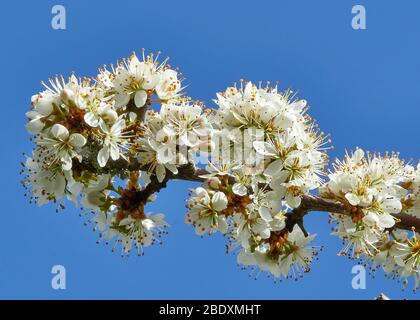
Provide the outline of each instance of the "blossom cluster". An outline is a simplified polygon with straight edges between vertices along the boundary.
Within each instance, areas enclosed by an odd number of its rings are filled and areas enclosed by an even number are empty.
[[[26,174],[23,184],[31,189],[32,199],[40,205],[50,202],[58,202],[63,206],[62,200],[66,197],[75,202],[80,202],[95,215],[91,220],[101,232],[101,237],[108,240],[115,239],[115,244],[121,244],[124,252],[129,252],[133,243],[142,253],[142,248],[156,241],[167,224],[162,215],[149,215],[144,212],[144,204],[154,197],[135,202],[136,196],[146,186],[150,175],[156,173],[160,181],[164,178],[167,169],[176,174],[176,167],[170,163],[163,147],[173,142],[175,134],[181,135],[192,122],[197,122],[197,131],[206,129],[206,115],[202,113],[202,106],[194,103],[182,95],[181,75],[164,62],[159,64],[156,57],[144,54],[140,60],[135,54],[107,70],[105,66],[94,79],[86,78],[78,79],[74,74],[67,79],[57,76],[44,85],[46,89],[32,97],[32,109],[25,115],[30,119],[25,128],[34,136],[35,148],[26,161],[24,170]],[[152,107],[156,102],[164,106],[157,114],[147,110],[148,105]],[[130,165],[143,164],[143,172],[129,170]],[[119,178],[129,181],[125,187],[118,185]],[[140,185],[140,177],[144,183]]]
[[[290,90],[282,92],[277,87],[242,81],[216,95],[215,108],[209,108],[203,103],[184,95],[182,74],[167,63],[168,59],[158,62],[159,55],[145,54],[138,57],[134,55],[110,67],[104,66],[94,78],[85,78],[56,76],[43,84],[45,89],[32,97],[26,128],[32,136],[34,148],[23,165],[23,184],[30,192],[30,199],[40,205],[53,203],[64,209],[65,198],[82,207],[82,213],[100,234],[99,238],[125,254],[135,251],[142,256],[145,247],[160,242],[168,227],[164,215],[147,212],[146,206],[157,198],[156,194],[171,179],[185,179],[202,182],[201,186],[192,190],[186,206],[185,222],[194,226],[197,235],[221,233],[228,239],[227,249],[237,253],[238,264],[271,274],[276,279],[300,277],[308,271],[320,248],[311,244],[315,236],[307,233],[303,224],[303,216],[309,209],[303,201],[308,194],[317,190],[323,199],[343,207],[342,212],[331,212],[333,219],[337,224],[334,234],[340,237],[345,243],[342,253],[355,258],[365,257],[375,269],[379,264],[392,277],[407,278],[412,275],[418,285],[420,262],[420,239],[416,229],[412,234],[398,229],[398,214],[420,217],[420,167],[405,163],[395,153],[382,156],[357,150],[342,161],[337,160],[329,174],[325,172],[330,141],[308,114],[309,105]]]
[[[277,87],[263,87],[241,82],[240,87],[229,87],[225,92],[217,94],[216,104],[220,107],[210,115],[214,130],[213,135],[225,141],[218,144],[206,169],[207,174],[203,176],[206,180],[202,187],[193,190],[192,196],[187,205],[189,210],[186,216],[186,222],[194,225],[197,234],[213,233],[218,231],[226,235],[230,242],[229,248],[233,250],[239,248],[238,263],[248,266],[253,266],[269,273],[275,278],[290,277],[299,278],[309,267],[311,262],[317,254],[317,248],[307,244],[315,237],[308,235],[297,225],[286,227],[287,214],[292,214],[293,209],[299,207],[303,195],[320,186],[324,168],[327,158],[325,153],[327,140],[323,134],[318,132],[316,125],[306,114],[307,108],[306,101],[296,98],[291,91],[279,92]]]
[[[347,215],[332,214],[334,220],[337,224],[334,234],[341,238],[346,243],[340,254],[354,258],[361,258],[366,259],[373,263],[374,267],[380,262],[385,272],[405,279],[409,276],[414,276],[416,288],[419,284],[420,266],[420,243],[415,231],[411,240],[405,230],[395,230],[395,226],[398,222],[398,218],[395,214],[404,213],[420,217],[420,191],[419,186],[420,163],[416,168],[409,164],[404,163],[395,153],[384,155],[366,153],[358,148],[354,153],[345,156],[343,161],[337,160],[332,173],[328,175],[329,180],[320,189],[320,193],[323,198],[343,203]]]

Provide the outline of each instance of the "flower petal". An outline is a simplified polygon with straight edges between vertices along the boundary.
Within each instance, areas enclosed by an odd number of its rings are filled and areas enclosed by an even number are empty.
[[[347,193],[345,196],[345,197],[349,202],[351,205],[356,206],[360,203],[360,200],[358,196],[352,193]]]
[[[237,194],[235,195],[243,196],[247,194],[247,187],[244,185],[239,183],[235,183],[232,188],[233,193]]]
[[[127,105],[130,100],[130,95],[125,93],[126,92],[117,92],[115,95],[115,107],[117,108],[122,107]]]
[[[279,175],[281,171],[283,168],[283,164],[282,160],[278,159],[269,164],[265,170],[264,173],[265,175],[273,177]]]
[[[84,120],[89,126],[93,127],[97,127],[99,124],[99,117],[97,117],[93,112],[89,112],[84,115]]]
[[[68,132],[67,128],[60,124],[55,124],[51,129],[51,135],[56,138],[58,139],[65,140],[67,139],[69,135],[69,130]]]
[[[83,147],[86,143],[87,142],[86,138],[82,135],[78,133],[75,133],[70,135],[69,142],[73,147]]]
[[[139,108],[144,106],[147,100],[147,94],[144,90],[140,90],[135,93],[134,100],[136,107]]]
[[[268,156],[274,156],[276,155],[276,151],[272,145],[266,142],[262,141],[254,141],[253,144],[253,146],[257,153]]]
[[[114,161],[119,159],[120,155],[120,151],[118,147],[119,146],[113,145],[111,145],[110,148],[110,155],[112,160],[114,160]]]
[[[40,132],[43,128],[44,127],[44,123],[39,119],[41,118],[35,118],[27,123],[25,126],[25,127],[29,133],[36,134]]]
[[[261,217],[264,221],[269,222],[273,220],[270,212],[268,209],[269,208],[264,207],[260,207],[259,212],[259,213]]]
[[[156,167],[156,175],[158,179],[159,182],[162,182],[164,180],[166,173],[166,169],[164,165],[160,164],[159,163]]]
[[[99,162],[100,167],[104,167],[108,161],[110,153],[109,152],[109,148],[106,146],[104,146],[98,153],[97,158],[98,164]]]
[[[220,212],[221,211],[227,208],[228,201],[226,195],[222,192],[219,191],[214,194],[211,201],[212,203],[212,208],[215,210]]]

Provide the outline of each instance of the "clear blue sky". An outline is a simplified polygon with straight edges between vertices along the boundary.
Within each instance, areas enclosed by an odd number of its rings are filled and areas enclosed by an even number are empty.
[[[326,213],[314,213],[308,218],[307,225],[310,232],[319,234],[315,242],[326,247],[310,273],[297,283],[290,281],[274,284],[262,274],[257,281],[248,278],[248,272],[237,268],[235,257],[225,254],[223,237],[202,238],[195,236],[192,226],[184,225],[184,200],[193,183],[171,182],[168,188],[159,194],[159,201],[150,208],[156,212],[164,212],[172,227],[162,246],[148,248],[144,257],[121,258],[104,245],[95,245],[97,235],[84,226],[72,204],[63,212],[56,214],[53,206],[37,207],[28,203],[19,182],[21,152],[32,150],[24,126],[31,95],[41,90],[40,81],[59,72],[67,76],[74,70],[80,76],[96,74],[97,67],[105,63],[109,64],[142,48],[153,51],[160,50],[171,58],[171,65],[179,67],[187,79],[189,95],[204,100],[211,106],[216,93],[239,79],[279,81],[281,86],[296,89],[311,105],[310,114],[316,118],[324,131],[331,133],[335,149],[330,153],[332,158],[343,155],[345,149],[357,146],[376,151],[396,150],[406,159],[420,159],[419,134],[420,104],[420,45],[418,38],[420,27],[420,2],[407,0],[392,4],[385,1],[351,0],[235,1],[121,1],[73,1],[15,1],[1,4],[0,28],[2,44],[0,53],[3,75],[0,79],[2,88],[1,149],[1,195],[2,213],[0,239],[0,298],[249,298],[288,299],[295,298],[372,299],[382,291],[393,298],[418,299],[418,295],[401,291],[401,285],[385,278],[380,271],[375,279],[368,278],[366,290],[352,290],[351,283],[353,262],[337,256],[341,241],[331,236]],[[367,12],[367,30],[357,32],[351,28],[351,7],[356,4],[365,4]],[[51,288],[51,267],[56,264],[65,265],[67,272],[67,290],[57,292]],[[61,3],[67,8],[67,31],[58,31],[51,28],[51,7]]]

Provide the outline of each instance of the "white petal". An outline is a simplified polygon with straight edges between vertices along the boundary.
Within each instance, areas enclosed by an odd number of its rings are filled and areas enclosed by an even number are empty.
[[[276,160],[268,165],[264,172],[265,175],[273,177],[278,175],[280,174],[283,167],[283,162],[279,159]]]
[[[257,263],[254,256],[252,254],[248,254],[243,250],[238,254],[237,259],[238,264],[249,265],[254,265]]]
[[[72,167],[72,160],[69,154],[65,153],[61,158],[63,171],[64,170],[66,171],[71,169]]]
[[[155,224],[153,220],[149,219],[146,219],[142,220],[142,223],[143,227],[144,227],[149,230],[155,227]]]
[[[247,194],[247,187],[244,185],[239,183],[235,183],[232,188],[233,193],[237,194],[235,195],[243,196]]]
[[[301,197],[297,196],[291,196],[291,195],[287,193],[286,196],[286,200],[288,205],[292,208],[298,208],[301,203]]]
[[[289,178],[290,174],[291,173],[287,170],[283,170],[276,174],[276,175],[273,179],[270,185],[273,189],[275,189],[283,183]]]
[[[106,133],[110,132],[110,130],[108,126],[103,119],[100,118],[99,121],[99,126],[102,131]]]
[[[42,98],[34,105],[35,110],[44,116],[47,116],[51,114],[53,110],[53,99],[49,98]]]
[[[144,106],[147,100],[147,94],[144,90],[140,90],[135,93],[134,100],[136,107],[139,108]]]
[[[269,208],[264,207],[260,207],[259,211],[261,218],[267,222],[269,222],[273,220],[270,212],[268,209]]]
[[[164,165],[160,164],[159,163],[156,167],[156,175],[158,179],[159,182],[162,182],[164,180],[166,173],[166,169]]]
[[[87,140],[86,139],[84,136],[78,133],[75,133],[70,135],[69,142],[72,146],[77,147],[83,147],[86,143]]]
[[[402,209],[402,205],[400,200],[395,198],[390,198],[392,199],[385,199],[381,204],[384,209],[387,213],[400,213]]]
[[[130,112],[129,114],[129,118],[130,122],[134,122],[137,118],[137,114],[133,112]]]
[[[295,108],[299,110],[302,110],[305,106],[306,108],[307,102],[306,100],[299,100],[294,102],[290,104],[289,103],[289,108]]]
[[[57,174],[56,179],[55,179],[53,184],[54,186],[54,192],[60,197],[64,195],[64,191],[66,182],[64,176],[60,174]]]
[[[174,159],[175,155],[171,147],[169,146],[164,146],[166,145],[158,147],[157,154],[157,159],[159,162],[160,163],[164,164],[168,163],[172,163]],[[176,146],[174,145],[173,145],[174,147]]]
[[[90,208],[95,208],[103,204],[103,201],[104,195],[102,192],[95,191],[87,193],[83,199],[83,205]]]
[[[109,157],[109,148],[106,146],[104,146],[98,153],[97,158],[98,164],[99,162],[100,167],[104,167],[108,161]]]
[[[383,214],[379,216],[379,225],[383,228],[390,228],[394,226],[395,224],[395,220],[392,215],[388,214]]]
[[[253,228],[252,226],[253,231],[257,233],[264,239],[266,239],[270,237],[271,231],[268,224],[262,221],[258,222],[260,223],[253,224]]]
[[[51,135],[58,139],[65,140],[67,139],[69,135],[69,130],[68,132],[67,128],[60,124],[55,124],[51,129]]]
[[[84,115],[84,120],[89,126],[93,127],[97,127],[99,124],[99,119],[94,113],[90,112],[89,112]]]
[[[114,123],[118,118],[118,114],[115,110],[109,109],[111,110],[106,111],[102,116],[105,120],[111,123]]]
[[[228,231],[228,225],[224,216],[218,216],[218,228],[217,228],[220,232],[225,233]]]
[[[121,118],[115,122],[112,126],[111,128],[111,132],[118,133],[120,133],[125,127],[125,119],[123,117],[119,117]]]
[[[267,143],[263,141],[254,141],[253,144],[254,148],[258,154],[269,156],[274,156],[276,155],[276,151],[271,144]]]
[[[28,122],[25,126],[25,127],[29,133],[36,134],[40,132],[43,128],[44,127],[44,123],[38,118],[37,118]]]
[[[227,205],[228,201],[226,195],[222,192],[216,192],[213,196],[211,202],[212,200],[212,208],[215,210],[220,212],[221,211],[227,208]]]
[[[377,214],[370,212],[368,214],[363,217],[363,219],[362,219],[365,224],[372,227],[377,226],[379,222],[379,218]]]
[[[118,160],[120,156],[120,151],[118,147],[114,145],[111,145],[110,148],[110,155],[113,161],[114,160]]]
[[[130,99],[130,95],[123,92],[119,92],[121,93],[116,93],[115,98],[115,107],[118,108],[127,105]]]
[[[359,197],[352,193],[347,193],[345,196],[345,197],[349,202],[351,205],[356,206],[360,203],[360,201]]]
[[[364,151],[361,149],[357,149],[352,156],[352,161],[353,159],[354,163],[359,163],[360,161],[364,156]]]

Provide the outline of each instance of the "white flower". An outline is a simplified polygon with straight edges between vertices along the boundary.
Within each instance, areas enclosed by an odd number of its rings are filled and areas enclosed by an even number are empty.
[[[387,213],[381,214],[377,214],[373,212],[368,212],[362,219],[362,220],[367,226],[371,227],[375,227],[379,229],[379,230],[383,230],[387,228],[391,228],[395,223],[395,218],[391,215]]]
[[[112,160],[119,160],[120,156],[124,158],[123,151],[128,147],[127,136],[123,131],[125,128],[125,121],[123,118],[119,118],[110,128],[104,121],[100,121],[100,127],[105,135],[103,142],[103,146],[98,153],[97,160],[100,166],[103,167],[107,164],[110,156]]]
[[[267,255],[267,251],[266,248],[258,248],[252,253],[247,249],[242,249],[238,255],[237,260],[238,264],[247,265],[257,265],[262,271],[271,273],[275,278],[279,278],[281,274],[280,266],[276,260]]]
[[[298,225],[295,225],[292,231],[287,238],[287,243],[284,255],[279,258],[279,264],[282,274],[286,277],[290,274],[295,277],[298,275],[302,275],[304,272],[308,271],[310,263],[311,263],[315,254],[315,248],[307,245],[314,239],[316,235],[311,235],[305,236],[303,232]]]
[[[362,225],[354,223],[350,217],[346,216],[342,216],[332,215],[338,220],[334,220],[338,223],[337,229],[331,234],[337,235],[346,242],[345,246],[341,249],[340,254],[348,256],[351,258],[359,258],[362,253],[368,256],[374,256],[377,252],[377,247],[376,245],[380,239],[380,235],[376,231],[371,228],[366,228]]]
[[[164,219],[164,214],[158,214],[154,215],[146,214],[142,219],[134,219],[130,216],[118,221],[115,216],[110,217],[99,213],[95,220],[99,229],[101,230],[101,237],[109,241],[113,238],[116,238],[116,244],[120,243],[122,247],[122,254],[129,254],[132,249],[133,244],[138,254],[142,256],[144,247],[147,247],[157,242],[160,242],[159,238],[168,224]]]
[[[142,149],[139,154],[139,160],[145,167],[147,164],[149,172],[155,172],[159,182],[163,181],[166,175],[166,170],[170,171],[174,174],[178,173],[177,165],[176,145],[173,140],[175,139],[173,131],[169,127],[165,127],[159,130],[154,134],[149,127],[147,137],[139,139],[139,143],[142,145]]]
[[[259,211],[254,211],[254,210],[246,214],[240,213],[234,214],[233,219],[237,226],[236,231],[234,235],[238,240],[243,248],[250,248],[252,243],[258,243],[262,239],[269,239],[271,232],[271,228],[270,223],[261,217]]]
[[[93,109],[97,109],[98,105],[108,103],[112,96],[108,95],[103,89],[95,86],[89,78],[79,79],[73,74],[66,82],[63,77],[57,77],[49,80],[49,85],[43,83],[46,90],[32,97],[32,103],[33,109],[25,114],[30,120],[26,126],[28,131],[35,134],[41,132],[47,124],[63,123],[63,117],[69,119],[67,116],[71,115],[72,117],[80,111],[82,115],[84,114],[80,110],[88,109],[88,113]],[[77,121],[81,119],[72,120],[73,125]]]
[[[205,178],[210,178],[218,176],[233,176],[233,172],[240,168],[240,167],[237,163],[233,162],[226,162],[222,161],[214,162],[209,161],[206,166],[205,168],[206,170],[206,174],[201,175],[200,177]]]
[[[149,246],[154,243],[157,239],[154,233],[163,229],[162,228],[168,225],[164,218],[164,214],[156,214],[156,215],[147,217],[144,219],[134,220],[130,218],[126,218],[119,223],[119,226],[125,227],[129,236],[123,242],[123,247],[125,252],[129,252],[131,250],[131,246],[132,242],[139,248]]]
[[[72,167],[72,158],[76,157],[81,161],[81,156],[77,153],[77,149],[83,147],[86,143],[86,138],[82,135],[78,133],[74,133],[70,134],[66,127],[60,124],[54,124],[51,128],[47,134],[43,134],[39,137],[37,141],[38,145],[45,147],[49,153],[54,154],[54,159],[51,163],[58,162],[62,163],[63,170],[70,170]]]
[[[271,246],[265,245],[261,245],[251,250],[251,248],[244,247],[238,255],[237,260],[239,264],[248,265],[257,265],[261,271],[270,272],[275,278],[279,278],[282,274],[285,278],[292,277],[297,278],[309,270],[309,266],[317,252],[315,247],[307,245],[314,239],[315,235],[305,236],[299,226],[295,225],[292,231],[284,237],[280,237],[281,241],[278,246],[274,246],[276,249]]]
[[[118,113],[114,109],[115,101],[111,99],[113,96],[107,97],[104,96],[104,90],[96,89],[90,93],[86,100],[88,100],[86,104],[86,112],[84,115],[84,120],[89,126],[94,127],[98,127],[101,121],[105,122],[112,125],[118,118]]]
[[[57,93],[53,92],[49,90],[46,90],[32,97],[32,103],[33,109],[25,114],[30,120],[26,125],[27,130],[31,133],[35,134],[40,132],[44,128],[45,124],[43,121],[43,119],[49,116],[53,112],[54,106],[60,104],[60,99]]]
[[[25,127],[29,133],[35,134],[39,133],[43,129],[45,125],[43,121],[43,116],[37,112],[35,111],[30,111],[25,114],[29,119],[28,123],[25,126]]]
[[[226,234],[227,230],[227,224],[224,216],[220,214],[223,210],[227,208],[228,201],[226,195],[221,192],[209,193],[205,188],[197,188],[192,192],[194,193],[188,203],[189,210],[185,217],[185,222],[188,224],[193,224],[195,227],[196,234],[202,235],[212,230],[216,230]]]
[[[61,165],[53,164],[51,165],[44,155],[38,149],[33,152],[33,156],[27,158],[25,165],[27,172],[27,177],[23,182],[26,187],[33,189],[31,190],[34,200],[40,205],[45,204],[52,200],[59,200],[65,195],[66,181],[65,174],[62,170]]]
[[[202,147],[208,143],[211,136],[212,128],[210,124],[208,123],[206,115],[202,111],[202,106],[195,104],[191,104],[186,100],[182,100],[175,103],[167,104],[162,105],[159,115],[166,127],[170,128],[178,138],[178,144],[182,146],[184,145],[190,147]]]
[[[415,168],[408,165],[406,166],[406,170],[407,176],[402,183],[404,189],[406,193],[402,200],[403,205],[402,212],[408,214],[413,215],[420,218],[420,161]]]
[[[176,71],[170,69],[166,69],[166,70],[162,72],[160,76],[160,80],[156,87],[156,92],[160,99],[164,100],[168,100],[173,98],[177,96],[178,92],[182,89],[181,86],[181,82],[178,80]]]
[[[32,103],[34,111],[35,111],[42,116],[48,116],[53,112],[54,104],[59,104],[60,102],[58,95],[50,90],[44,90],[44,91],[32,97]]]
[[[254,126],[262,129],[279,130],[285,130],[292,127],[295,123],[304,123],[303,113],[307,102],[303,100],[289,101],[290,92],[279,93],[276,88],[267,88],[257,87],[249,81],[244,87],[242,81],[239,89],[235,87],[229,87],[224,93],[218,94],[216,102],[219,106],[216,116],[216,120],[221,128],[248,127]]]
[[[400,277],[405,278],[404,283],[407,284],[407,277],[412,276],[415,283],[415,290],[419,287],[420,281],[420,240],[417,233],[413,232],[413,238],[397,238],[395,245],[392,246],[389,251],[389,254],[395,262],[394,267],[386,271],[397,274]]]
[[[144,128],[144,135],[138,141],[142,148],[139,153],[139,161],[147,168],[149,172],[155,172],[160,183],[166,176],[166,170],[171,171],[174,175],[178,173],[177,166],[191,162],[194,157],[194,153],[200,148],[208,144],[211,131],[211,127],[202,111],[201,106],[194,104],[190,104],[188,100],[181,100],[176,103],[164,104],[159,113],[151,112],[146,114]]]
[[[124,61],[124,63],[117,68],[114,83],[116,92],[115,95],[116,107],[119,108],[127,105],[130,99],[133,94],[135,105],[139,108],[144,106],[148,97],[146,90],[154,89],[156,86],[160,78],[157,68],[153,60],[149,57],[144,61],[140,61],[134,53],[128,61]]]
[[[86,207],[94,209],[97,209],[104,204],[105,198],[109,195],[109,190],[105,189],[112,183],[111,176],[108,174],[97,175],[96,178],[88,182],[90,183],[84,187],[83,190],[84,195],[82,200],[82,204]]]

